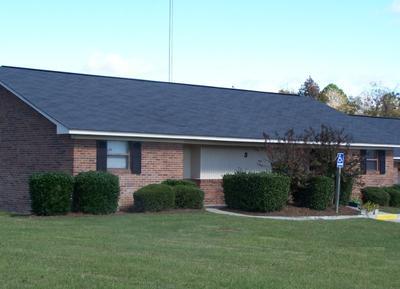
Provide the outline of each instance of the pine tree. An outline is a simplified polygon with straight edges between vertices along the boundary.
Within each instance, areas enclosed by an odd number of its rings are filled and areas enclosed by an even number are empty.
[[[299,90],[298,94],[302,96],[310,97],[315,99],[317,100],[319,100],[323,101],[320,98],[320,89],[317,83],[309,76],[309,77],[304,83]]]

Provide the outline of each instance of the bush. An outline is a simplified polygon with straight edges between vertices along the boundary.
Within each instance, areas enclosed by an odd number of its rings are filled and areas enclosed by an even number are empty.
[[[71,208],[71,202],[73,190],[73,177],[65,173],[53,172],[55,173],[41,173],[32,175],[29,180],[29,187],[30,191],[32,212],[38,215],[59,215],[68,213]]]
[[[385,191],[390,195],[390,199],[389,204],[391,207],[400,207],[400,187],[398,186],[391,186],[393,187],[389,187],[385,188]]]
[[[164,181],[160,184],[163,184],[171,186],[185,185],[186,186],[197,187],[196,183],[192,181],[186,180],[182,180],[168,179]]]
[[[136,211],[160,211],[175,208],[175,194],[171,187],[167,185],[163,184],[150,184],[140,189],[133,194],[134,200],[134,207]]]
[[[311,177],[308,181],[306,189],[307,196],[306,199],[306,207],[317,210],[324,210],[332,204],[334,195],[334,179],[324,176],[314,176],[316,177]]]
[[[353,187],[354,179],[350,177],[343,176],[341,179],[341,189],[339,201],[341,205],[348,205],[348,204],[350,201],[352,193]]]
[[[203,206],[204,196],[204,192],[198,188],[196,187],[184,185],[179,185],[172,187],[174,192],[175,192],[175,204],[176,208],[182,208],[201,209]]]
[[[267,212],[279,210],[283,208],[287,202],[290,188],[290,178],[286,176],[269,173],[253,173],[237,172],[239,173],[223,175],[223,185],[225,201],[228,207],[248,211],[256,211]]]
[[[114,213],[118,207],[118,201],[120,189],[119,186],[119,181],[118,177],[112,174],[105,172],[89,171],[91,172],[85,172],[78,174],[75,178],[74,201],[74,209],[83,213],[98,214],[107,214]]]
[[[385,190],[385,188],[375,187],[367,187],[362,189],[362,197],[363,203],[371,202],[377,204],[381,206],[386,206],[389,204],[390,196]]]

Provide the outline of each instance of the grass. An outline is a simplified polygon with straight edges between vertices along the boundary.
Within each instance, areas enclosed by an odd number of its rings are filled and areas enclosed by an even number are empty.
[[[394,207],[390,207],[386,206],[388,207],[380,207],[379,210],[387,213],[396,214],[400,214],[400,208]]]
[[[358,288],[398,288],[400,260],[400,224],[363,219],[336,221],[279,221],[216,215],[201,212],[176,214],[130,214],[107,216],[57,217],[15,217],[4,214],[0,216],[0,288],[212,288]]]

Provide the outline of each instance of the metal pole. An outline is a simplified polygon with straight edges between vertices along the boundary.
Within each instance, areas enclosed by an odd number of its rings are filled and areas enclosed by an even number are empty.
[[[172,73],[173,59],[173,0],[169,0],[169,52],[168,71],[168,81],[171,82],[172,82],[172,77],[173,77]]]
[[[341,171],[341,167],[337,168],[336,183],[336,214],[340,213],[339,212],[339,207],[340,191],[340,185]]]

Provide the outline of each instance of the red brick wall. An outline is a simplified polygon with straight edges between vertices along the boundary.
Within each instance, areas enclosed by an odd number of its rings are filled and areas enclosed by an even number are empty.
[[[97,155],[96,146],[96,140],[74,139],[73,154],[73,174],[75,175],[81,172],[90,171],[96,171],[96,153]]]
[[[205,205],[223,205],[225,204],[223,191],[222,184],[222,180],[220,179],[210,179],[208,180],[194,180],[197,184],[205,193],[205,197],[204,201]]]
[[[56,126],[0,86],[0,210],[14,211],[19,212],[30,212],[30,199],[28,185],[28,179],[31,174],[35,172],[50,171],[64,171],[72,174],[72,142],[69,136],[56,135]]]
[[[142,171],[140,175],[133,174],[128,170],[110,170],[110,172],[118,176],[120,180],[121,193],[119,203],[121,209],[126,209],[132,206],[133,202],[133,192],[142,187],[148,184],[155,183],[159,183],[164,180],[169,178],[176,179],[183,179],[183,145],[181,144],[144,142],[142,145]],[[74,149],[74,174],[84,171],[92,170],[96,170],[96,140],[90,140],[76,139]]]
[[[73,139],[65,135],[57,135],[56,126],[4,89],[0,87],[0,210],[23,212],[30,212],[30,200],[28,182],[29,177],[33,172],[54,171],[63,171],[73,174],[85,171],[96,170],[96,140]],[[121,208],[126,208],[132,205],[133,201],[132,193],[139,188],[151,183],[158,183],[168,178],[183,179],[183,145],[166,143],[142,143],[142,173],[138,175],[131,174],[129,170],[115,170],[111,172],[119,176],[121,188],[120,203]]]
[[[360,180],[362,184],[362,187],[366,187],[373,186],[375,187],[390,186],[394,184],[395,175],[395,171],[393,157],[393,150],[387,150],[385,160],[386,170],[385,174],[382,175],[377,172],[375,173],[367,172],[367,174],[360,177]],[[353,189],[353,196],[356,197],[360,196],[360,187],[356,185]]]

